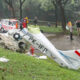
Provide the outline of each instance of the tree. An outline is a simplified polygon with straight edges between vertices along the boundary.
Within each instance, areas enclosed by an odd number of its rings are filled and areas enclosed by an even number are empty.
[[[58,6],[60,7],[61,15],[62,26],[63,30],[65,30],[66,22],[65,10],[64,10],[66,5],[69,0],[57,0]]]
[[[10,10],[13,18],[15,18],[15,13],[13,5],[13,0],[4,0],[5,2],[8,6],[8,7]]]
[[[69,0],[52,0],[53,4],[54,6],[55,4],[55,8],[56,10],[58,6],[60,8],[61,18],[62,26],[63,30],[65,30],[66,22],[66,21],[65,8],[66,5]],[[55,13],[57,14],[57,12]],[[58,15],[56,15],[56,16],[57,16]]]
[[[2,0],[0,0],[0,18],[3,17],[4,13],[4,8],[3,7]]]
[[[58,19],[57,11],[58,9],[57,0],[55,1],[53,0],[52,2],[55,8],[55,12],[56,22],[55,27],[57,27],[58,23],[57,25]]]
[[[43,9],[46,7],[49,10],[49,9],[54,9],[55,8],[55,15],[56,15],[56,25],[57,25],[57,10],[59,8],[61,13],[60,15],[61,16],[62,27],[65,30],[65,26],[66,26],[66,17],[65,17],[65,10],[64,10],[67,3],[69,0],[50,0],[49,2],[48,0],[44,0],[45,1],[41,0],[42,2],[41,4],[42,4],[42,8],[44,4],[44,8]],[[52,3],[54,4],[52,5]],[[54,7],[53,6],[54,6]],[[48,7],[48,8],[47,7]],[[50,7],[50,8],[49,8]],[[53,8],[52,8],[53,7]]]
[[[20,2],[20,19],[22,19],[22,9],[23,3],[26,1],[24,0],[19,0]]]

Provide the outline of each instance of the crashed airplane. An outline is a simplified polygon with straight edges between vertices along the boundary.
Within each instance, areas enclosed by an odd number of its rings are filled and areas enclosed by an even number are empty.
[[[41,52],[49,57],[55,61],[60,65],[64,67],[68,67],[67,68],[76,70],[80,68],[80,53],[79,55],[80,50],[73,50],[63,51],[56,49],[54,45],[45,37],[43,33],[41,33],[39,27],[38,26],[34,26],[32,25],[27,28],[29,29],[24,28],[21,30],[18,29],[14,30],[11,31],[11,29],[8,33],[10,34],[10,32],[15,34],[13,34],[15,39],[16,40],[20,40],[20,38],[22,38],[29,42],[30,43],[36,48],[41,51]]]
[[[14,39],[18,41],[21,39],[23,39],[29,42],[30,43],[36,48],[41,51],[41,52],[49,57],[55,61],[61,66],[63,67],[67,67],[67,68],[76,70],[80,68],[80,50],[72,50],[64,51],[56,49],[54,45],[45,37],[43,33],[42,34],[38,26],[35,26],[31,25],[29,26],[27,27],[29,28],[23,28],[22,30],[18,29],[13,29],[8,31],[7,34],[12,34]]]

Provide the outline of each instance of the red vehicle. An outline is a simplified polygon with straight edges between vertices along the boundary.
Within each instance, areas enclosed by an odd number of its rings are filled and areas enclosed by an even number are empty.
[[[1,31],[4,32],[2,31],[7,31],[13,29],[15,29],[19,27],[19,21],[15,19],[2,19],[1,22]]]

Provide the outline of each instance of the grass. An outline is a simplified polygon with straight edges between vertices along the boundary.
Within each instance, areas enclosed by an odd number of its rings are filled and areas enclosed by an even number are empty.
[[[54,33],[58,33],[63,32],[62,28],[60,27],[56,27],[58,28],[54,27],[42,26],[40,26],[40,29],[44,31],[42,32],[47,32]]]
[[[39,25],[40,30],[47,33],[51,33],[60,34],[61,33],[70,35],[68,34],[70,34],[69,30],[63,31],[62,27],[60,26],[57,27],[57,28],[54,26],[49,27],[47,26],[41,26]],[[76,29],[76,26],[73,26],[73,35],[77,35],[78,33]],[[28,26],[30,26],[29,24]]]
[[[9,50],[6,50],[2,48],[0,48],[0,57],[4,56],[10,60],[9,62],[5,63],[0,62],[0,80],[80,80],[80,70],[74,71],[76,70],[71,70],[64,68],[61,67],[56,63],[52,60],[48,58],[47,60],[40,60],[33,57],[28,56],[24,54],[20,54],[16,52],[13,52]]]
[[[68,35],[70,34],[68,29],[67,31],[66,29],[66,32],[63,31],[61,27],[62,26],[58,26],[57,28],[53,26],[52,27],[44,26],[40,26],[40,29],[44,31],[42,32],[54,33],[58,34],[59,33],[69,34]],[[74,25],[73,34],[73,35],[77,35],[77,31],[75,26]]]

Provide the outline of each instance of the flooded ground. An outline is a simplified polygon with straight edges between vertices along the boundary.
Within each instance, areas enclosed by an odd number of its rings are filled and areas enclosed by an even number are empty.
[[[73,39],[71,42],[69,35],[59,34],[52,34],[44,33],[44,34],[51,42],[57,49],[62,50],[75,50],[80,49],[80,36],[73,36],[74,41]],[[38,53],[42,53],[40,51],[37,50],[34,52]]]
[[[74,41],[73,39],[71,42],[69,35],[59,34],[55,35],[57,34],[49,34],[45,33],[44,35],[48,38],[57,49],[64,50],[69,50],[76,49],[80,49],[80,36],[73,36]]]

